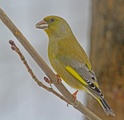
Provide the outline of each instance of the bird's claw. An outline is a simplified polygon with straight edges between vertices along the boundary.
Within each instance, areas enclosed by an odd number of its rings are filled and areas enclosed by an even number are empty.
[[[62,81],[60,76],[57,74],[56,75],[58,84],[59,83],[61,83],[61,81]]]
[[[77,97],[76,96],[78,92],[78,90],[76,91],[72,94],[73,98],[73,103],[75,101]]]

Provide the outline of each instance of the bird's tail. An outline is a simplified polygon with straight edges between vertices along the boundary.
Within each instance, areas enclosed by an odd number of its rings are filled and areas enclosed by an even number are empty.
[[[99,99],[97,98],[98,101],[102,107],[106,114],[106,115],[110,115],[115,116],[114,112],[112,110],[107,103],[103,98]]]

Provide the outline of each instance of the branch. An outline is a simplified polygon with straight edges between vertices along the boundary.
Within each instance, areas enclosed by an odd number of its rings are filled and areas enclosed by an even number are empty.
[[[92,120],[100,120],[102,119],[97,116],[87,108],[83,105],[77,100],[73,101],[73,97],[72,95],[60,81],[58,84],[57,79],[56,75],[53,72],[40,56],[36,51],[31,45],[28,41],[18,29],[9,18],[1,8],[0,9],[0,18],[2,22],[6,25],[13,34],[22,45],[35,61],[48,77],[48,78],[53,81],[52,82],[55,86],[61,93],[69,102],[70,103],[74,106],[73,107],[82,113],[87,117]]]
[[[13,50],[17,53],[24,64],[28,71],[31,76],[38,85],[48,91],[51,92],[58,97],[69,104],[70,104],[64,97],[50,87],[48,87],[45,85],[40,81],[38,79],[35,74],[34,74],[32,70],[28,64],[24,56],[14,42],[15,41],[10,40],[9,42],[11,46],[12,50]]]

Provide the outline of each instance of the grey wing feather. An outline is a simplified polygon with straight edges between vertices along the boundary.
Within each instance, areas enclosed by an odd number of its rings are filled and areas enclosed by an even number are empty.
[[[97,81],[96,77],[93,71],[90,71],[85,63],[78,62],[78,61],[73,59],[69,56],[65,56],[65,58],[63,55],[62,57],[58,57],[59,61],[61,61],[61,62],[65,67],[68,66],[69,66],[75,70],[83,79],[87,84],[88,85],[84,87],[88,87],[87,88],[90,92],[96,94],[94,95],[100,98],[103,98],[103,93],[102,95],[101,90],[93,83],[97,82]]]
[[[104,97],[102,93],[101,94],[101,90],[93,83],[97,82],[97,80],[94,73],[88,69],[89,68],[85,65],[87,64],[81,65],[83,66],[76,68],[78,69],[74,68],[76,72],[78,72],[79,75],[87,82],[88,86],[86,86],[90,91],[90,92],[94,93],[95,96],[102,98]]]

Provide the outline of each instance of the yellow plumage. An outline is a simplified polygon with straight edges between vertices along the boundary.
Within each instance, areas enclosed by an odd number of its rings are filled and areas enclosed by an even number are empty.
[[[68,24],[65,20],[60,17],[56,16],[47,16],[49,17],[45,17],[42,21],[37,24],[36,25],[37,28],[44,29],[48,36],[49,37],[48,52],[49,59],[51,64],[55,70],[62,78],[67,84],[76,89],[81,90],[85,89],[85,91],[91,94],[100,104],[107,115],[111,114],[112,115],[114,116],[114,114],[112,110],[105,101],[104,98],[104,97],[99,87],[97,80],[93,71],[91,65],[85,52],[81,46],[76,39],[70,28]]]

